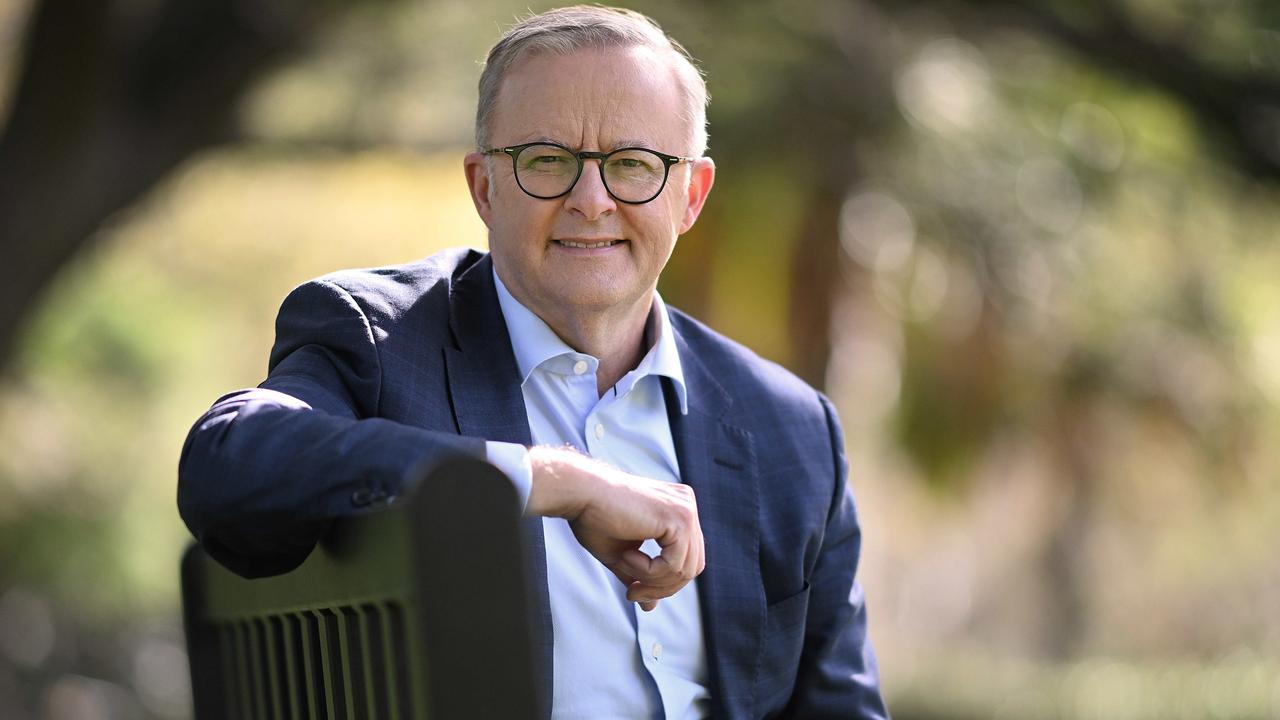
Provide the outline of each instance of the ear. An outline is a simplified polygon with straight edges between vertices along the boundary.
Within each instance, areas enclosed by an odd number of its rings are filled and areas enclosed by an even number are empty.
[[[690,165],[690,180],[686,190],[686,207],[678,230],[677,235],[683,234],[691,229],[697,219],[714,183],[715,175],[715,165],[712,159],[708,157],[701,157],[692,161]]]
[[[491,220],[492,212],[492,207],[489,196],[491,185],[491,180],[486,156],[478,152],[471,152],[464,157],[464,171],[470,194],[477,212],[487,227],[492,228]]]

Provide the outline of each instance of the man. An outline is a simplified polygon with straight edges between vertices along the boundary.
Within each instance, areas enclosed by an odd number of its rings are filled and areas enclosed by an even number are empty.
[[[860,540],[835,411],[825,398],[789,374],[664,305],[654,288],[679,236],[693,225],[712,187],[716,168],[704,152],[706,87],[688,55],[646,17],[626,10],[581,6],[530,17],[511,29],[490,53],[480,84],[476,150],[463,163],[474,204],[488,228],[491,254],[453,250],[401,267],[337,273],[299,286],[281,306],[268,377],[260,387],[222,397],[192,428],[180,465],[179,503],[185,520],[211,555],[245,576],[283,572],[302,561],[332,518],[378,506],[399,494],[409,469],[460,454],[486,458],[510,474],[542,530],[531,537],[544,613],[540,673],[552,717],[885,717],[856,572]]]

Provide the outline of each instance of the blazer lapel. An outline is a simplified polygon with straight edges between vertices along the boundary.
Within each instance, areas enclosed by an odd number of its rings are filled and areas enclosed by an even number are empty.
[[[459,276],[451,287],[450,323],[458,347],[445,349],[445,361],[451,404],[458,429],[462,435],[527,445],[532,444],[520,378],[505,321],[498,302],[492,274],[492,259],[487,255]],[[548,593],[545,546],[541,518],[527,516],[521,522],[528,562],[531,615],[538,686],[541,691],[539,717],[549,717],[552,689],[553,656],[552,625]]]
[[[694,489],[706,545],[706,569],[697,579],[712,695],[713,717],[744,717],[752,714],[754,677],[766,621],[766,607],[759,562],[759,497],[751,433],[724,421],[731,399],[696,353],[691,351],[676,325],[676,336],[688,394],[689,415],[683,415],[671,381],[664,379],[664,389],[675,448],[683,481]]]
[[[487,255],[460,275],[451,286],[450,323],[458,348],[446,348],[446,364],[450,394],[456,422],[461,434],[514,443],[531,444],[531,439],[518,371],[510,339],[497,297],[492,275],[492,260]]]

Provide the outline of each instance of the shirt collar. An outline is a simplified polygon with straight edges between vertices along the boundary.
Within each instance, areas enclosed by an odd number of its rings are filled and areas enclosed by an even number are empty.
[[[568,368],[579,359],[587,361],[593,373],[598,365],[598,359],[572,349],[540,318],[516,299],[498,276],[495,269],[493,275],[500,307],[505,320],[523,385],[527,381],[534,370],[553,360],[562,359]],[[688,414],[687,389],[676,342],[665,303],[655,291],[647,333],[657,338],[638,365],[619,382],[616,388],[624,394],[642,378],[651,375],[669,377],[674,383],[682,414]],[[554,370],[555,362],[547,367]]]

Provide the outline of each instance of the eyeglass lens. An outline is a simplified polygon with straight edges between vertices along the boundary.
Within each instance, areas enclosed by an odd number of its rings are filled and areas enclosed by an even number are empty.
[[[605,186],[619,201],[636,203],[649,201],[661,191],[665,183],[667,167],[663,160],[653,152],[637,149],[614,151],[601,161],[601,172]],[[524,191],[536,197],[553,198],[567,193],[579,176],[579,159],[572,153],[558,146],[538,144],[529,146],[520,151],[514,159],[517,180]]]

